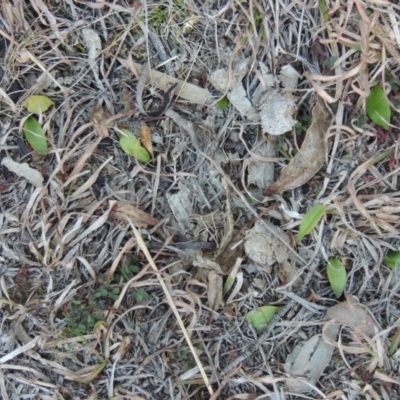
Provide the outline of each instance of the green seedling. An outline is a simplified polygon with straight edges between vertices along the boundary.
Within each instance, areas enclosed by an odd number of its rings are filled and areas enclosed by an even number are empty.
[[[389,268],[400,271],[400,251],[389,250],[383,261],[385,265]]]
[[[246,316],[246,322],[252,325],[253,328],[258,329],[265,329],[270,321],[271,321],[276,313],[280,311],[282,307],[274,306],[263,306],[257,309],[249,311]]]
[[[322,218],[325,214],[326,210],[326,205],[317,205],[310,209],[305,215],[302,220],[297,238],[295,243],[299,244],[305,235],[309,234],[318,224]]]
[[[331,287],[335,294],[336,298],[340,298],[342,296],[346,283],[347,276],[345,268],[340,260],[336,258],[331,258],[328,262],[327,270],[327,274]]]
[[[125,129],[119,130],[120,135],[120,143],[121,147],[125,153],[134,157],[141,162],[146,163],[151,160],[151,156],[145,148],[141,146],[139,140],[129,131]]]
[[[369,118],[376,124],[380,126],[385,129],[388,129],[390,124],[391,118],[391,112],[390,105],[384,91],[378,84],[371,89],[370,95],[366,98],[366,111]]]

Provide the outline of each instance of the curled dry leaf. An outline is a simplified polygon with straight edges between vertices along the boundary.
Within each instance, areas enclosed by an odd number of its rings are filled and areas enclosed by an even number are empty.
[[[102,137],[107,137],[109,136],[108,129],[106,121],[110,116],[106,110],[104,110],[102,106],[96,106],[93,110],[91,115],[90,117],[90,121],[94,126],[94,127],[98,129],[101,134]]]
[[[223,283],[222,277],[216,272],[214,270],[210,270],[208,274],[208,288],[207,292],[208,298],[208,306],[214,310],[217,310],[221,304],[222,301]]]
[[[330,322],[325,325],[324,333],[332,342],[336,342],[336,338],[339,331],[339,326],[344,325],[349,327],[353,335],[362,333],[363,336],[366,335],[372,338],[378,330],[374,321],[370,315],[368,309],[357,301],[354,296],[347,296],[347,301],[343,302],[331,307],[327,310],[326,317]]]
[[[127,222],[132,221],[133,224],[138,227],[144,227],[157,225],[160,222],[147,213],[141,210],[134,206],[117,201],[113,209],[113,217],[122,221]]]
[[[143,145],[149,153],[150,154],[152,158],[154,158],[154,154],[151,139],[151,131],[150,127],[146,125],[142,125],[141,127],[140,134],[140,138]]]
[[[331,122],[331,116],[322,99],[318,98],[317,102],[312,111],[312,123],[307,131],[305,139],[300,150],[286,167],[282,169],[279,181],[274,183],[267,188],[266,195],[270,195],[275,193],[279,193],[299,187],[308,181],[317,173],[324,163],[327,146],[326,134]]]

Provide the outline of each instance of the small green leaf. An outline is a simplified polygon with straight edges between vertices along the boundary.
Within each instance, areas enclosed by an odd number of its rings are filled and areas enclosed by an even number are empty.
[[[326,23],[329,19],[329,16],[325,0],[319,0],[319,6],[324,23],[325,21]]]
[[[346,284],[346,280],[347,276],[345,268],[339,259],[335,258],[331,258],[328,262],[327,270],[327,274],[331,287],[335,294],[336,298],[340,298],[343,293]]]
[[[304,236],[310,233],[317,225],[320,221],[324,215],[326,210],[326,205],[317,205],[312,208],[307,212],[303,218],[300,226],[298,235],[296,241],[297,244],[300,243]]]
[[[86,330],[86,326],[83,324],[79,324],[77,327],[78,330],[80,331],[84,331]]]
[[[277,306],[263,306],[257,309],[249,311],[246,316],[246,322],[250,324],[257,329],[262,329],[266,328],[268,324],[273,318],[276,313],[280,311],[281,307]]]
[[[123,150],[128,154],[134,157],[143,163],[147,163],[151,159],[150,155],[146,149],[140,145],[139,141],[132,133],[125,129],[121,129],[120,144]]]
[[[140,288],[132,293],[135,298],[135,300],[139,303],[141,303],[146,300],[150,297],[148,293],[142,288]]]
[[[378,84],[371,89],[370,95],[366,98],[366,110],[367,114],[372,121],[376,124],[384,128],[384,129],[388,129],[390,124],[391,116],[391,112],[390,105],[382,88]]]
[[[227,278],[223,288],[223,298],[229,292],[233,285],[235,281],[235,276],[233,276],[229,275]]]
[[[39,114],[40,112],[44,112],[48,110],[51,106],[55,104],[51,99],[46,96],[42,95],[32,95],[34,96],[30,96],[24,103],[25,108],[26,107],[29,112]]]
[[[25,121],[23,129],[25,137],[32,147],[35,150],[41,154],[47,155],[47,143],[44,132],[38,121],[34,117],[30,116]]]
[[[222,111],[226,109],[229,103],[229,101],[226,95],[225,97],[220,100],[217,104],[217,108]]]
[[[389,250],[383,261],[386,266],[392,269],[395,269],[400,271],[400,251]]]

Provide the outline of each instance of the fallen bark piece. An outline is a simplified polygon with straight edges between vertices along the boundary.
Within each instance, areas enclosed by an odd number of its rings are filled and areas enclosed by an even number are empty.
[[[112,213],[113,217],[119,220],[124,222],[128,222],[128,224],[131,220],[133,224],[138,227],[144,227],[157,225],[160,221],[154,218],[147,213],[134,206],[117,201],[112,210],[116,209]]]
[[[312,124],[307,130],[305,139],[299,151],[287,166],[282,169],[279,181],[274,183],[267,188],[266,195],[279,193],[299,187],[310,180],[320,169],[324,163],[327,149],[327,144],[326,133],[329,128],[332,119],[331,115],[323,102],[322,98],[318,98],[317,102],[314,107],[312,113]]]

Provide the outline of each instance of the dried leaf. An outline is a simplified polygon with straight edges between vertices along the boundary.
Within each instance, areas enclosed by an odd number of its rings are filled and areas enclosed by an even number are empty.
[[[331,116],[328,110],[325,106],[322,99],[318,98],[317,102],[312,112],[313,120],[311,125],[307,131],[305,139],[300,150],[289,164],[281,172],[280,180],[267,188],[266,195],[270,195],[275,193],[279,193],[299,187],[308,181],[317,173],[324,163],[327,148],[326,133],[329,128],[331,121]]]
[[[138,227],[144,227],[157,225],[160,222],[147,213],[141,210],[134,206],[117,201],[113,209],[113,214],[112,212],[113,217],[122,221],[127,222],[132,221],[133,224]]]
[[[94,125],[95,129],[96,127],[103,138],[110,136],[109,135],[108,127],[106,121],[108,120],[110,116],[108,112],[107,111],[103,109],[103,107],[99,105],[94,108],[90,117],[90,122]]]
[[[323,340],[322,335],[318,334],[313,336],[303,344],[301,348],[296,347],[292,353],[288,357],[285,366],[286,372],[290,373],[291,378],[287,380],[287,386],[289,390],[297,393],[302,392],[307,392],[312,390],[311,386],[315,385],[319,378],[330,361],[334,347]]]
[[[222,277],[218,273],[211,269],[208,274],[208,288],[207,292],[208,298],[208,306],[214,310],[217,310],[221,304],[222,300]]]
[[[177,86],[175,92],[177,96],[189,101],[193,104],[198,104],[203,105],[213,100],[208,90],[175,78],[152,69],[149,74],[152,82],[156,87],[165,92],[173,85],[177,82]],[[147,66],[133,62],[131,55],[127,60],[118,58],[122,65],[136,75],[139,76],[145,73]]]
[[[153,158],[154,158],[154,154],[152,145],[151,136],[151,129],[147,125],[143,125],[141,126],[140,137],[141,141],[143,145],[147,150],[151,156]]]
[[[9,157],[5,157],[2,161],[1,164],[5,166],[8,170],[14,173],[27,179],[30,183],[36,187],[43,187],[43,183],[44,179],[40,172],[35,169],[31,168],[26,162],[21,164],[14,161]]]

